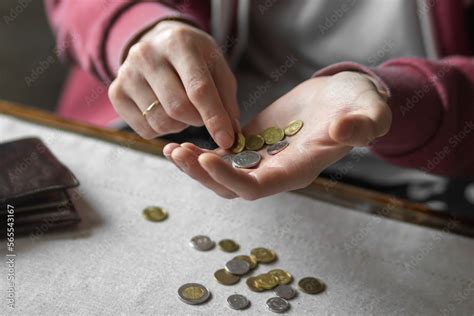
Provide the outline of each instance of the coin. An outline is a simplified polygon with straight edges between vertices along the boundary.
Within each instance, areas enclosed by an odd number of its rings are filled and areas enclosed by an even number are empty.
[[[285,129],[284,131],[286,136],[292,136],[296,134],[300,131],[304,124],[303,121],[299,120],[293,120],[295,121],[291,121]]]
[[[282,313],[286,312],[289,308],[290,306],[289,302],[282,298],[278,297],[273,297],[269,299],[268,299],[266,303],[267,306],[270,311],[277,313]]]
[[[287,300],[289,300],[295,297],[296,293],[296,290],[292,287],[289,285],[281,284],[274,289],[274,292],[277,296]]]
[[[234,241],[230,239],[226,239],[219,241],[218,246],[219,244],[220,249],[226,252],[234,252],[238,250],[239,249],[239,245]]]
[[[274,288],[279,285],[279,281],[277,277],[273,275],[267,274],[269,273],[265,273],[257,276],[255,281],[257,286],[264,289],[269,290]]]
[[[209,299],[210,293],[207,288],[200,284],[196,283],[189,283],[181,286],[178,290],[178,294],[180,299],[184,302],[188,304],[194,305],[203,303]]]
[[[215,245],[214,241],[213,241],[207,236],[200,235],[193,237],[190,242],[191,246],[196,249],[200,251],[207,251],[212,249]]]
[[[222,157],[222,159],[227,163],[231,165],[232,165],[232,161],[235,155],[233,154],[229,154]]]
[[[246,283],[249,289],[255,292],[261,292],[266,290],[258,286],[258,284],[256,282],[257,278],[255,277],[249,277],[248,279],[247,277]]]
[[[244,255],[240,255],[235,257],[232,259],[236,259],[243,260],[249,263],[250,267],[250,269],[254,269],[256,268],[258,264],[255,258],[255,257]]]
[[[228,303],[231,308],[237,310],[242,310],[248,307],[250,303],[250,301],[244,296],[239,294],[235,294],[228,297],[227,300]]]
[[[285,149],[289,146],[289,142],[285,140],[283,140],[276,143],[277,144],[270,145],[267,149],[267,153],[271,155],[275,155],[279,153]]]
[[[276,276],[279,280],[279,284],[287,284],[291,283],[292,279],[293,279],[291,274],[288,272],[284,270],[280,269],[275,269],[271,270],[267,273]]]
[[[257,151],[261,149],[264,146],[265,142],[264,138],[261,135],[257,134],[258,135],[253,135],[247,138],[246,141],[246,147],[248,150]]]
[[[225,270],[230,273],[236,275],[243,275],[249,272],[250,268],[250,264],[247,262],[243,260],[236,259],[232,259],[225,264]]]
[[[165,220],[168,216],[167,212],[163,209],[160,207],[146,207],[143,211],[143,215],[146,220],[155,222],[159,222]]]
[[[240,277],[236,275],[234,275],[228,272],[224,269],[219,269],[221,270],[217,270],[214,274],[216,281],[224,285],[231,285],[235,284],[240,281]]]
[[[247,169],[252,168],[256,166],[260,163],[261,159],[261,158],[260,154],[254,151],[246,151],[238,154],[233,158],[233,166],[236,168],[243,168]]]
[[[311,294],[318,294],[324,291],[326,287],[325,283],[322,281],[316,278],[312,277],[306,277],[302,279],[298,282],[299,289],[300,288],[304,293]]]
[[[251,250],[251,255],[254,256],[259,263],[270,263],[276,260],[277,257],[275,252],[272,250],[266,248],[260,247],[259,248],[255,248]]]
[[[237,133],[233,147],[232,146],[231,151],[235,154],[242,152],[245,147],[245,137],[241,132]]]
[[[280,128],[272,127],[267,129],[263,132],[263,136],[266,144],[271,145],[276,143],[284,139],[285,134],[283,130]]]

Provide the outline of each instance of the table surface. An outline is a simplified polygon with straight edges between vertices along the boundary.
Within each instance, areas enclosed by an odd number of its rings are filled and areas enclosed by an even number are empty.
[[[40,137],[58,158],[69,167],[82,183],[73,193],[74,201],[83,220],[79,226],[67,232],[51,233],[46,230],[16,240],[16,314],[23,314],[129,314],[218,315],[243,313],[247,315],[272,314],[265,309],[265,301],[273,295],[269,292],[254,293],[247,289],[244,280],[234,286],[226,287],[213,281],[213,273],[234,256],[215,249],[209,252],[199,252],[189,247],[189,239],[195,235],[205,234],[216,240],[232,238],[242,246],[239,254],[249,253],[251,248],[261,246],[272,248],[279,254],[279,260],[271,265],[259,265],[256,274],[278,267],[286,269],[297,279],[307,276],[317,276],[327,283],[327,290],[320,295],[312,296],[301,293],[291,303],[290,315],[381,314],[387,315],[430,314],[474,315],[474,240],[440,231],[357,212],[296,194],[286,193],[253,202],[221,199],[181,173],[164,159],[101,141],[28,123],[6,116],[0,116],[0,142],[31,136]],[[200,306],[188,306],[177,298],[177,287],[188,282],[200,282],[212,291],[212,300]],[[160,205],[170,213],[169,219],[161,223],[152,223],[142,219],[142,209],[149,205]],[[235,293],[244,294],[252,301],[251,307],[243,312],[234,312],[226,306],[226,297]],[[1,274],[6,276],[6,264],[0,267]],[[5,294],[5,282],[0,282],[0,291]],[[2,304],[0,314],[7,308]]]

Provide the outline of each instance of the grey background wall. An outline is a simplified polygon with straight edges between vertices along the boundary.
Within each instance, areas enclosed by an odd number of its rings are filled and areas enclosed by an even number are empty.
[[[59,94],[67,73],[67,65],[62,64],[57,58],[55,51],[55,45],[54,38],[46,18],[42,0],[0,0],[0,99],[12,101],[34,106],[53,111],[55,107]]]

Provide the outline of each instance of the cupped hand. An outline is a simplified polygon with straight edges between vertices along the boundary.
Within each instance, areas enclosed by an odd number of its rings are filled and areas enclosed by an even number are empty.
[[[114,81],[109,89],[109,97],[119,115],[141,136],[148,139],[181,131],[189,126],[205,126],[217,144],[223,148],[228,148],[233,144],[235,132],[238,127],[239,111],[236,96],[237,88],[235,78],[221,52],[212,38],[204,32],[190,25],[176,21],[162,21],[143,36],[131,48]],[[156,101],[160,102],[144,116],[143,112]]]
[[[245,135],[260,133],[268,127],[285,127],[291,120],[300,119],[304,121],[304,126],[298,134],[287,138],[290,144],[286,149],[274,156],[270,156],[263,148],[260,152],[263,158],[257,169],[235,169],[219,157],[226,153],[223,149],[207,151],[188,143],[167,145],[164,150],[165,156],[184,172],[221,196],[228,198],[240,197],[247,200],[253,200],[281,192],[307,187],[327,167],[343,157],[355,146],[365,146],[377,138],[384,135],[389,131],[391,123],[391,112],[388,106],[385,92],[378,89],[374,81],[366,75],[350,72],[344,72],[331,77],[323,77],[311,79],[301,84],[260,113],[244,130]]]

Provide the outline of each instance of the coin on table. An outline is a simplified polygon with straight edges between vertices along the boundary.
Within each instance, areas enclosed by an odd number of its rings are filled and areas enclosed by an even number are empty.
[[[202,235],[198,235],[193,237],[190,242],[191,246],[196,249],[202,251],[207,251],[212,249],[215,245],[214,241],[213,241],[207,236]]]
[[[250,269],[254,269],[256,268],[258,264],[255,258],[251,256],[243,255],[239,255],[235,257],[232,259],[236,259],[243,260],[249,263],[250,267]]]
[[[246,283],[249,289],[255,292],[261,292],[265,290],[264,288],[259,287],[259,286],[256,282],[257,278],[255,277],[249,277],[248,279],[247,277]]]
[[[181,286],[178,290],[178,294],[180,299],[184,302],[188,304],[194,305],[203,303],[209,299],[210,293],[208,289],[202,285],[197,283],[189,283]]]
[[[250,264],[247,262],[243,260],[236,259],[232,259],[225,264],[225,270],[230,273],[236,275],[243,275],[249,272],[250,268]]]
[[[228,272],[224,269],[219,269],[221,270],[217,270],[214,274],[216,281],[224,285],[231,285],[235,284],[240,281],[240,277],[236,275],[234,275]]]
[[[257,151],[261,149],[265,145],[265,141],[263,137],[261,135],[257,134],[258,135],[253,135],[248,137],[246,140],[246,148],[249,150],[253,151]]]
[[[300,131],[304,124],[303,121],[299,120],[293,120],[295,121],[291,121],[285,129],[284,131],[286,136],[292,136],[296,134]]]
[[[255,258],[257,262],[262,263],[270,263],[276,260],[277,257],[276,253],[272,250],[266,248],[260,247],[259,248],[255,248],[251,250],[251,255]]]
[[[239,294],[235,294],[228,297],[227,300],[228,303],[231,308],[237,310],[242,310],[248,307],[250,303],[250,301],[244,296]]]
[[[293,279],[292,275],[288,272],[284,270],[280,269],[272,269],[267,273],[275,276],[279,279],[279,283],[282,284],[287,284],[291,283]]]
[[[286,300],[290,300],[295,297],[296,293],[296,290],[292,287],[289,285],[281,284],[274,289],[274,292],[277,296],[282,298]]]
[[[226,239],[219,241],[218,246],[219,244],[220,249],[226,252],[234,252],[238,250],[239,249],[239,245],[234,241],[230,239]]]
[[[257,286],[264,289],[269,290],[274,288],[279,285],[279,281],[277,277],[274,276],[267,273],[265,273],[257,276],[255,281]]]
[[[235,141],[233,146],[231,149],[231,151],[235,154],[237,154],[243,151],[245,147],[245,140],[246,142],[245,136],[241,133],[237,133]]]
[[[289,302],[282,298],[278,297],[273,297],[269,299],[268,299],[266,303],[267,306],[270,311],[277,313],[282,313],[286,312],[289,308],[290,306]]]
[[[148,207],[143,210],[143,215],[146,220],[155,222],[159,222],[165,220],[168,216],[167,212],[163,209],[160,207]]]
[[[276,143],[277,144],[270,145],[267,149],[267,153],[271,155],[275,155],[279,153],[285,149],[289,146],[289,142],[285,140],[283,140]]]
[[[311,294],[318,294],[324,291],[326,287],[325,283],[319,279],[312,277],[306,277],[302,279],[298,282],[299,289],[300,288],[304,293]]]
[[[233,157],[234,159],[235,154],[229,154],[222,157],[222,159],[227,163],[231,165],[232,165]]]
[[[237,154],[233,159],[233,166],[236,168],[242,168],[247,169],[255,167],[260,163],[261,159],[261,158],[260,154],[254,151],[247,151]]]
[[[271,145],[276,143],[284,139],[285,135],[284,131],[280,128],[273,127],[266,129],[263,133],[263,137],[265,141],[266,144]]]

